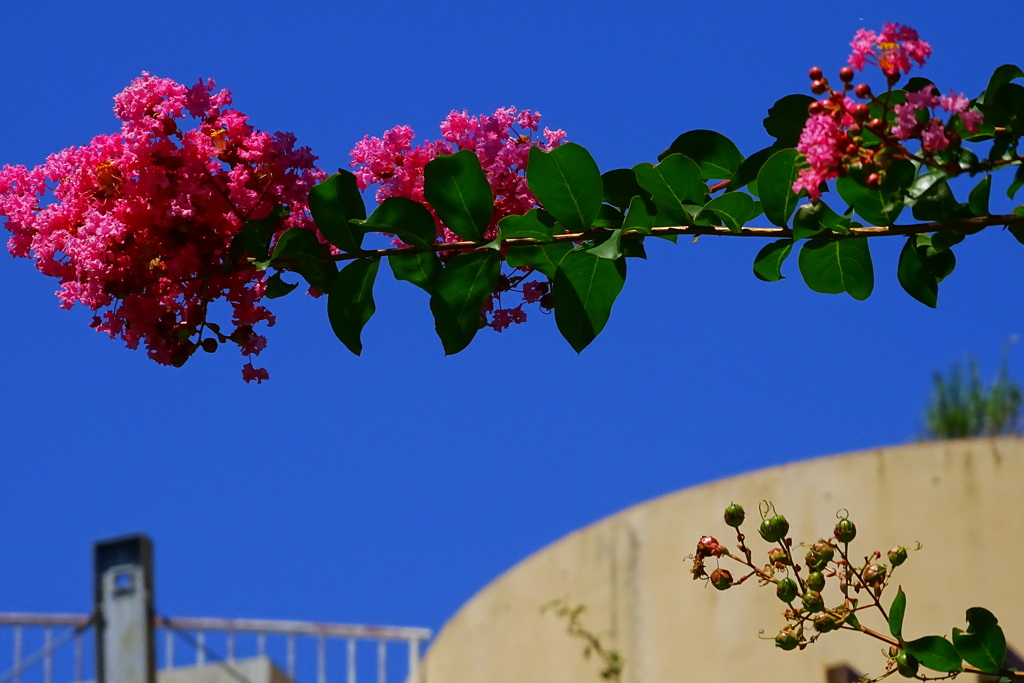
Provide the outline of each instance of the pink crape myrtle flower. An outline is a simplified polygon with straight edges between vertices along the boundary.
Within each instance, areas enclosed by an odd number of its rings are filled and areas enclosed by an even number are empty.
[[[900,72],[909,73],[912,59],[922,66],[931,53],[931,47],[927,42],[920,40],[918,32],[910,27],[887,21],[880,33],[865,29],[858,30],[850,44],[853,51],[847,62],[860,72],[867,63],[878,65],[887,76],[895,76]]]
[[[567,135],[563,130],[540,129],[541,113],[507,107],[498,109],[491,115],[469,115],[467,111],[452,111],[440,124],[441,139],[413,145],[414,132],[409,126],[396,126],[379,137],[365,136],[350,152],[352,169],[361,190],[377,185],[375,197],[379,203],[396,196],[412,199],[425,205],[435,218],[438,242],[450,243],[463,241],[441,221],[424,197],[424,170],[426,165],[440,154],[453,154],[462,150],[472,150],[478,158],[495,198],[491,222],[485,233],[485,239],[493,239],[497,234],[499,221],[509,215],[521,215],[538,206],[537,198],[528,188],[525,175],[530,150],[535,147],[548,151],[562,143]],[[527,315],[520,307],[502,308],[498,297],[509,290],[509,280],[506,276],[483,311],[488,317],[488,324],[498,332],[512,324],[525,321]],[[401,241],[395,238],[394,243],[401,246]]]
[[[813,200],[821,197],[820,184],[838,176],[838,167],[843,158],[843,137],[842,132],[834,117],[826,114],[816,114],[809,117],[802,132],[796,149],[804,155],[810,167],[801,170],[792,188],[795,194],[804,189]]]
[[[158,363],[180,366],[199,348],[212,352],[225,343],[234,342],[249,359],[242,373],[247,382],[267,380],[267,371],[253,367],[251,359],[265,348],[267,339],[253,330],[258,323],[274,324],[275,318],[262,304],[266,286],[263,274],[234,253],[230,245],[246,221],[268,217],[276,207],[287,207],[289,215],[278,223],[279,230],[295,227],[316,230],[305,205],[310,188],[325,177],[308,148],[296,147],[294,135],[253,129],[245,115],[231,108],[231,93],[216,89],[212,79],[189,87],[144,73],[114,98],[114,112],[121,124],[121,132],[95,137],[88,145],[61,150],[36,167],[6,166],[0,171],[0,213],[10,234],[8,249],[13,256],[33,259],[40,272],[60,280],[58,297],[64,309],[80,304],[95,312],[91,327],[123,340],[130,349],[144,346],[149,357]],[[211,318],[210,305],[220,299],[226,300],[232,316],[218,323]]]

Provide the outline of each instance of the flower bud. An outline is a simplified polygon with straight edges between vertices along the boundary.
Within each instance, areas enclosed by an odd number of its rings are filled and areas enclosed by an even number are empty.
[[[909,678],[914,678],[917,674],[919,666],[918,660],[912,655],[902,650],[900,650],[895,657],[898,672],[903,676]]]
[[[854,71],[851,67],[847,66],[841,68],[839,74],[841,80],[845,83],[849,83],[853,80],[854,76]]]
[[[769,562],[775,566],[780,567],[788,565],[790,562],[788,553],[784,550],[780,548],[774,548],[769,551]]]
[[[802,602],[805,609],[812,613],[824,611],[824,601],[822,595],[817,591],[807,591],[802,598]]]
[[[869,121],[867,125],[868,129],[877,135],[881,135],[885,132],[886,125],[883,119],[878,118],[874,118]]]
[[[208,353],[213,353],[217,350],[218,346],[218,341],[212,337],[208,337],[202,341],[201,345],[204,351]]]
[[[873,97],[872,92],[869,85],[865,83],[861,83],[856,86],[854,91],[856,96],[862,99],[869,99]]]
[[[789,524],[783,515],[776,514],[777,515],[764,519],[759,526],[759,533],[764,540],[771,543],[777,542],[785,538],[789,530]]]
[[[838,629],[840,625],[840,621],[834,615],[827,613],[823,613],[816,616],[813,621],[816,630],[820,633],[826,633]]]
[[[713,571],[710,576],[711,583],[717,590],[725,590],[729,588],[733,585],[733,581],[730,571],[720,568]]]
[[[816,571],[809,574],[806,580],[807,586],[810,590],[821,591],[825,585],[825,576],[820,572]]]
[[[727,525],[735,528],[739,528],[745,519],[745,512],[743,507],[739,504],[731,503],[725,510],[724,515],[724,519]]]
[[[776,593],[778,598],[782,601],[788,603],[793,601],[797,595],[798,588],[796,582],[790,578],[784,578],[777,583]]]
[[[811,85],[811,92],[815,94],[821,94],[825,93],[828,88],[827,83],[823,80],[814,80]]]
[[[869,108],[864,104],[857,104],[852,107],[850,111],[851,116],[855,119],[855,121],[863,122],[867,120],[870,114]]]
[[[810,69],[808,73],[809,78],[813,81],[820,80],[823,78],[823,72],[819,67],[815,66]]]
[[[885,565],[881,564],[871,564],[863,572],[862,577],[865,584],[870,587],[876,587],[882,585],[886,579],[887,569]]]
[[[785,651],[790,651],[794,649],[798,646],[800,641],[795,632],[790,629],[784,629],[776,636],[775,640],[776,646]]]
[[[834,529],[834,535],[837,540],[843,543],[848,543],[854,540],[856,533],[856,527],[854,523],[848,519],[841,519],[836,525]]]
[[[878,189],[881,184],[881,178],[880,174],[876,173],[872,173],[867,176],[865,182],[866,186],[871,189]]]
[[[834,557],[834,548],[828,541],[822,540],[818,540],[808,551],[805,556],[805,561],[808,567],[812,571],[820,571],[826,568],[828,564]]]
[[[905,562],[908,556],[907,550],[904,546],[900,545],[889,550],[887,554],[889,560],[893,567],[899,566]]]

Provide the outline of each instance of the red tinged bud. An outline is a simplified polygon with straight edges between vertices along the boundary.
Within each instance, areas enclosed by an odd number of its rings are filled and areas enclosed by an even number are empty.
[[[855,94],[858,98],[865,99],[871,99],[873,95],[869,85],[865,83],[861,83],[856,86],[854,90]]]
[[[776,636],[775,640],[776,646],[785,651],[790,651],[798,647],[800,641],[798,635],[790,629],[785,629]]]
[[[724,518],[726,524],[731,527],[737,528],[741,526],[745,518],[745,512],[742,506],[738,504],[732,503],[725,509]]]
[[[894,567],[902,565],[906,560],[908,556],[907,549],[903,546],[896,546],[888,551],[887,555],[890,562]]]
[[[710,576],[711,583],[717,590],[726,590],[733,585],[733,581],[730,571],[720,568],[713,571]]]
[[[808,73],[809,78],[813,81],[821,80],[823,77],[823,71],[819,67],[815,66],[810,69]]]
[[[815,94],[822,94],[826,92],[828,88],[827,82],[823,80],[814,80],[811,85],[811,91]]]
[[[851,67],[847,66],[840,69],[839,75],[841,80],[845,83],[849,83],[853,80],[854,76],[854,71]]]
[[[839,542],[846,543],[852,542],[856,536],[857,531],[854,523],[848,519],[842,519],[835,525],[834,532],[835,537]]]

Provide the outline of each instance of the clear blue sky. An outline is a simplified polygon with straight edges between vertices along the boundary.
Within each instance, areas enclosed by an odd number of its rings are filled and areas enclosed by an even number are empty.
[[[141,529],[155,538],[160,613],[439,626],[476,590],[520,559],[566,533],[637,502],[708,480],[797,459],[912,440],[919,431],[931,373],[970,352],[980,356],[984,373],[993,374],[1005,339],[1023,331],[1020,299],[1022,246],[997,228],[959,247],[957,272],[942,285],[938,310],[927,309],[902,292],[894,276],[900,241],[873,244],[877,288],[867,302],[809,292],[791,263],[781,284],[756,281],[749,270],[760,241],[728,238],[650,244],[648,262],[634,261],[608,327],[580,357],[557,335],[552,318],[542,316],[502,334],[484,330],[465,353],[444,358],[422,293],[382,270],[362,358],[353,357],[331,334],[322,301],[296,295],[275,303],[278,320],[262,357],[273,378],[261,386],[243,384],[234,354],[199,355],[183,369],[161,367],[86,327],[89,312],[58,310],[54,282],[36,273],[28,261],[0,258],[2,476],[0,480],[0,611],[88,611],[90,596],[89,553],[93,539]],[[817,63],[832,75],[843,65],[854,30],[891,20],[913,25],[935,48],[931,64],[918,73],[975,96],[995,66],[1024,56],[998,29],[1024,20],[1020,0],[857,3],[809,2],[562,2],[268,2],[57,2],[9,4],[4,13],[0,163],[38,164],[48,153],[115,129],[111,98],[143,70],[186,83],[212,76],[261,129],[294,131],[329,170],[346,165],[353,142],[402,122],[433,138],[439,121],[453,108],[485,113],[509,104],[543,111],[544,121],[590,149],[604,171],[651,160],[681,132],[698,128],[720,129],[750,154],[769,142],[760,121],[775,98],[807,89],[806,69]],[[1011,352],[1011,368],[1024,369],[1020,348]]]

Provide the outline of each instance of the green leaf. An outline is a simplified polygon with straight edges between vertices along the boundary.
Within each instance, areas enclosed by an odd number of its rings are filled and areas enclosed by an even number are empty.
[[[713,198],[704,206],[704,212],[712,212],[733,232],[739,233],[746,222],[754,216],[754,200],[747,194],[735,192],[729,192]]]
[[[394,253],[387,255],[388,262],[396,279],[410,282],[429,293],[433,292],[432,285],[433,279],[443,267],[437,255],[433,252],[413,252],[411,253]]]
[[[814,291],[824,293],[836,293],[847,292],[855,299],[864,300],[871,294],[873,287],[873,271],[867,238],[862,237],[854,238],[830,239],[826,237],[816,237],[804,243],[799,255],[799,268],[808,287]]]
[[[436,237],[436,226],[433,218],[429,211],[423,204],[404,197],[388,197],[363,224],[370,230],[394,234],[407,244],[423,248],[434,244]]]
[[[309,194],[308,201],[310,212],[319,230],[329,242],[344,252],[352,252],[361,250],[364,231],[360,225],[351,223],[352,220],[361,220],[366,218],[366,208],[358,188],[356,177],[348,171],[340,170],[312,188]]]
[[[737,190],[756,180],[757,176],[764,164],[773,154],[782,148],[773,146],[758,151],[745,159],[739,166],[737,170],[731,179],[727,189],[729,192]],[[758,194],[751,189],[752,194]]]
[[[380,263],[380,258],[354,260],[341,270],[335,278],[328,293],[327,312],[332,329],[336,335],[349,350],[356,355],[360,355],[362,350],[361,331],[376,309],[372,291]]]
[[[782,264],[789,255],[793,245],[793,239],[786,238],[774,241],[763,247],[758,253],[754,260],[753,269],[754,275],[760,280],[772,282],[784,279],[781,270]]]
[[[277,231],[281,219],[287,216],[287,210],[282,207],[277,207],[270,215],[262,219],[255,219],[247,221],[242,227],[239,233],[238,238],[244,251],[257,261],[264,261],[268,259],[270,246],[273,236]]]
[[[1024,165],[1020,165],[1015,173],[1014,179],[1007,190],[1007,197],[1012,200],[1021,186],[1024,186]]]
[[[905,651],[915,657],[924,667],[941,672],[955,672],[962,671],[962,659],[953,644],[939,636],[926,636],[915,640],[906,642],[904,646]]]
[[[502,240],[516,238],[530,238],[545,242],[551,241],[554,233],[555,219],[545,211],[535,208],[522,215],[510,215],[503,218],[498,224],[499,232],[498,237]]]
[[[794,149],[785,149],[774,153],[762,167],[758,174],[757,183],[762,210],[770,222],[781,227],[786,227],[789,219],[799,202],[801,195],[794,193],[792,187],[797,177],[803,158],[801,154]]]
[[[1024,86],[1014,83],[1007,83],[1000,86],[995,93],[994,100],[983,107],[985,120],[997,126],[1004,126],[1017,135],[1021,134],[1024,127]]]
[[[892,636],[898,639],[902,639],[902,628],[906,606],[906,597],[900,586],[891,606],[889,611],[888,622],[889,630]]]
[[[607,204],[602,204],[598,215],[595,219],[592,227],[615,229],[622,227],[624,216],[617,208]]]
[[[615,260],[622,256],[621,241],[623,229],[616,229],[610,232],[608,237],[596,245],[587,250],[590,254],[602,258]]]
[[[430,307],[435,319],[435,329],[442,342],[446,355],[458,353],[468,345],[482,325],[484,320],[481,310],[492,293],[499,274],[501,261],[498,252],[490,250],[458,254],[452,258],[435,278]]]
[[[1007,64],[996,68],[984,92],[977,99],[978,105],[984,105],[990,97],[994,99],[996,93],[1001,86],[1019,78],[1024,78],[1024,71],[1015,65]]]
[[[284,232],[278,240],[268,265],[284,270],[290,270],[303,276],[312,287],[321,292],[329,291],[331,282],[337,273],[337,267],[327,246],[321,243],[313,232],[307,228],[294,227]]]
[[[1007,227],[1010,232],[1020,243],[1024,244],[1024,225],[1012,225]],[[1024,215],[1023,213],[1016,215]]]
[[[558,265],[567,253],[573,250],[573,244],[566,242],[557,242],[549,244],[513,246],[508,249],[505,257],[508,264],[514,267],[533,267],[549,278],[554,278]]]
[[[678,224],[689,224],[692,220],[691,208],[703,205],[707,187],[703,181],[699,166],[692,160],[680,154],[672,154],[656,166],[649,163],[641,163],[634,167],[639,184],[651,194],[657,206],[665,211],[666,215]]]
[[[811,96],[799,94],[792,94],[784,97],[776,102],[768,111],[768,117],[763,120],[763,124],[767,132],[777,139],[777,146],[784,147],[795,147],[798,143],[806,121],[809,116],[808,107],[814,100]]]
[[[801,205],[797,210],[793,220],[793,236],[795,240],[810,238],[826,231],[830,231],[845,234],[849,234],[849,217],[836,214],[827,204],[824,200],[819,199],[812,203]]]
[[[842,198],[851,205],[859,216],[871,224],[882,227],[889,226],[896,222],[905,205],[904,198],[906,191],[915,182],[916,171],[912,162],[902,159],[897,159],[891,164],[883,181],[878,189],[869,189],[863,182],[862,173],[852,172],[847,176],[836,179],[836,188]]]
[[[949,224],[956,220],[960,211],[960,205],[954,197],[946,179],[943,177],[930,184],[927,189],[913,200],[913,216],[920,221],[932,221],[945,224]]]
[[[275,272],[268,280],[265,294],[268,299],[274,299],[282,297],[288,294],[298,286],[298,283],[287,283],[282,278],[280,272]]]
[[[451,155],[439,155],[424,167],[424,197],[446,226],[464,240],[481,241],[490,223],[494,210],[494,196],[477,156],[472,150],[463,150]]]
[[[905,291],[914,298],[924,304],[933,308],[937,307],[938,285],[938,280],[928,267],[924,257],[918,247],[919,243],[919,235],[910,235],[901,252],[897,272],[898,280]]]
[[[598,257],[585,250],[570,251],[561,261],[553,280],[556,325],[562,335],[578,353],[582,352],[605,326],[615,299],[623,287],[626,275],[625,259],[612,260]]]
[[[632,199],[637,196],[649,198],[649,194],[643,190],[637,181],[635,173],[632,169],[616,169],[602,174],[603,201],[624,210],[629,206]]]
[[[985,216],[989,215],[989,203],[991,191],[991,174],[986,174],[984,178],[971,190],[969,197],[969,205],[971,212],[974,216]]]
[[[586,149],[574,143],[565,143],[546,153],[536,146],[530,149],[527,170],[527,181],[529,189],[537,196],[542,206],[560,223],[571,231],[582,232],[591,227],[600,210],[604,191],[601,175],[598,166]]]
[[[705,180],[720,179],[730,179],[743,161],[743,157],[736,145],[728,138],[717,132],[706,130],[695,130],[680,134],[670,147],[659,155],[658,160],[662,161],[673,153],[681,154],[697,163]]]
[[[955,628],[953,630],[952,639],[958,653],[970,664],[987,673],[995,674],[1001,671],[1005,662],[1007,651],[1005,636],[994,615],[983,608],[975,607],[967,610],[968,629],[966,633]]]

